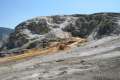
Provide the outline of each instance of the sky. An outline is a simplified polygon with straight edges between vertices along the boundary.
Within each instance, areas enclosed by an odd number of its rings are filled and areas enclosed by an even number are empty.
[[[120,0],[0,0],[0,27],[14,28],[16,26],[20,23],[26,20],[39,16],[47,16],[56,15],[79,14],[89,14],[101,12],[116,12],[120,13]]]

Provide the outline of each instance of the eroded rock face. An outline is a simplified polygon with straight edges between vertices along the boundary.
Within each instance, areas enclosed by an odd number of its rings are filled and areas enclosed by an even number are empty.
[[[120,25],[118,25],[118,21],[120,17],[120,14],[104,13],[100,13],[96,14],[88,15],[81,16],[77,15],[78,19],[74,22],[76,23],[71,23],[62,30],[66,31],[71,32],[73,36],[78,36],[88,38],[89,36],[89,38],[91,37],[93,39],[99,39],[105,36],[107,36],[115,34],[119,34],[120,32]]]
[[[120,14],[118,13],[96,13],[98,14],[85,15],[81,15],[77,14],[73,15],[55,16],[37,17],[26,21],[21,23],[15,28],[15,32],[11,34],[9,40],[6,45],[4,46],[8,48],[6,49],[21,48],[19,47],[26,48],[30,46],[28,45],[34,44],[34,47],[40,47],[41,41],[44,39],[50,40],[52,39],[54,40],[59,39],[63,39],[71,37],[71,35],[77,37],[75,36],[80,37],[87,38],[92,40],[95,39],[99,39],[106,36],[115,35],[119,35],[120,33]],[[35,41],[35,45],[34,43]]]

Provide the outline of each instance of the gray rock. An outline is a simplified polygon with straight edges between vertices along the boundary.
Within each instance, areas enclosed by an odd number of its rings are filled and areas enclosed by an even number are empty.
[[[60,15],[54,16],[48,16],[38,17],[25,21],[21,23],[15,28],[15,32],[11,34],[8,42],[4,45],[8,50],[10,49],[19,48],[25,46],[26,44],[29,46],[23,47],[26,48],[30,47],[28,48],[39,47],[37,46],[41,47],[41,44],[38,43],[40,43],[42,39],[50,39],[48,40],[57,39],[62,39],[71,37],[70,35],[74,36],[75,37],[79,37],[88,38],[89,40],[98,39],[108,36],[115,35],[119,35],[120,33],[120,14],[118,13],[95,13],[97,14],[86,15],[82,15],[76,14],[72,15],[68,15],[58,16]],[[31,43],[32,47],[28,45],[28,43]]]

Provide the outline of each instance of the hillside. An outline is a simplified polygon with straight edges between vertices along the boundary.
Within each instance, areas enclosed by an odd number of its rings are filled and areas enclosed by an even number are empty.
[[[8,39],[9,34],[13,32],[15,30],[11,29],[2,27],[0,27],[0,48],[3,43],[3,41],[6,41],[7,37]]]
[[[49,52],[47,55],[41,55],[24,59],[18,61],[14,61],[2,64],[0,64],[0,80],[120,80],[120,66],[119,68],[120,64],[120,36],[115,36],[113,37],[106,37],[102,39],[96,41],[92,41],[88,42],[83,45],[66,51],[61,51],[53,53],[55,54]],[[39,54],[41,52],[40,50]],[[39,50],[34,50],[37,51]],[[9,57],[8,59],[10,59]],[[34,52],[33,53],[34,55]]]
[[[51,40],[52,41],[60,40],[72,37],[77,37],[86,38],[89,40],[93,40],[100,39],[107,36],[118,35],[120,34],[120,14],[118,13],[95,13],[97,14],[83,15],[78,14],[70,15],[63,15],[49,16],[37,17],[23,22],[16,26],[15,31],[15,32],[11,34],[9,40],[8,38],[8,42],[4,45],[8,50],[17,48],[18,49],[25,49],[41,47],[41,48],[43,47],[41,43],[44,41],[48,41],[48,44]]]
[[[97,13],[93,14],[88,14],[90,15],[82,14],[65,15],[47,16],[37,17],[23,22],[16,26],[15,31],[9,36],[8,41],[1,47],[3,48],[0,54],[1,54],[0,61],[0,80],[120,80],[120,13]]]

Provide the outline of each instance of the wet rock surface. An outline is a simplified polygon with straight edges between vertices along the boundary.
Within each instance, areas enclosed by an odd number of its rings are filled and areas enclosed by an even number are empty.
[[[60,51],[53,54],[44,55],[40,56],[32,57],[31,58],[2,64],[0,64],[0,80],[120,80],[120,34],[120,14],[118,13],[95,13],[97,14],[85,15],[81,15],[77,14],[75,15],[53,16],[39,17],[28,20],[20,24],[16,27],[15,32],[11,34],[9,39],[7,43],[2,47],[4,47],[12,52],[29,48],[29,49],[34,48],[41,48],[42,44],[41,45],[41,41],[58,41],[62,39],[69,38],[72,36],[82,37],[88,39],[88,42],[87,42],[83,44],[78,44],[78,46],[68,50],[64,51]]]
[[[67,51],[61,51],[56,54],[49,55],[43,56],[39,56],[28,59],[22,60],[15,62],[8,63],[4,64],[0,64],[0,80],[120,80],[120,57],[119,44],[120,46],[120,36],[109,36],[111,37],[106,37],[99,40],[88,42],[84,45],[72,49]]]

